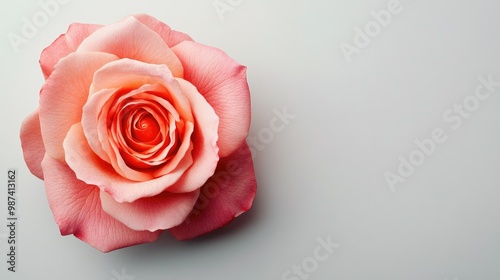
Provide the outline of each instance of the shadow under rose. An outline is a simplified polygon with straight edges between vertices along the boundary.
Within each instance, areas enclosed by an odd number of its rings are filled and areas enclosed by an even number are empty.
[[[246,232],[250,233],[252,231],[246,231],[254,225],[258,219],[259,213],[257,200],[255,200],[252,209],[244,213],[225,226],[206,234],[193,239],[181,241],[177,240],[166,230],[157,241],[121,249],[108,253],[113,255],[113,258],[117,258],[124,263],[135,262],[139,261],[146,264],[162,262],[168,262],[168,259],[177,258],[181,255],[185,255],[196,254],[197,251],[209,248],[246,234]]]

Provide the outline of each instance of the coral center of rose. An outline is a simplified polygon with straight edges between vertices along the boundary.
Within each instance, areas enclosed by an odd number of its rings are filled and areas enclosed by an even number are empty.
[[[160,132],[160,127],[158,123],[154,117],[150,114],[141,114],[137,120],[133,123],[132,132],[132,136],[136,139],[142,142],[150,142],[154,140]]]

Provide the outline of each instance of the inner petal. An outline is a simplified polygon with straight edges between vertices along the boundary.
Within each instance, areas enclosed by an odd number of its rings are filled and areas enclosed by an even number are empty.
[[[132,136],[139,141],[146,142],[150,142],[156,139],[160,131],[160,127],[158,123],[154,117],[146,111],[142,109],[134,115],[134,121],[132,129]]]
[[[186,145],[181,149],[181,143],[185,141],[185,121],[180,116],[176,109],[168,100],[161,98],[161,92],[148,90],[143,92],[131,92],[118,98],[114,106],[116,114],[110,118],[121,121],[111,121],[110,133],[114,143],[112,145],[122,158],[126,169],[133,169],[140,172],[153,172],[155,177],[157,176],[155,170],[159,169],[166,170],[171,170],[176,167],[185,154]],[[168,164],[168,168],[164,167]]]
[[[115,91],[113,95],[107,99],[106,105],[107,110],[98,113],[98,121],[102,135],[99,139],[105,152],[115,156],[109,158],[109,162],[118,173],[125,178],[135,181],[142,181],[166,175],[181,168],[191,160],[193,124],[190,120],[192,116],[180,114],[176,105],[179,105],[170,94],[169,90],[161,84],[147,84],[135,89],[124,88]],[[183,117],[187,117],[188,121]]]
[[[171,142],[171,138],[170,134],[171,130],[175,131],[175,127],[169,126],[171,115],[166,109],[156,102],[150,100],[136,101],[127,101],[128,102],[118,114],[117,118],[123,121],[117,122],[115,127],[112,123],[112,130],[116,130],[117,142],[120,143],[120,147],[124,153],[128,153],[140,160],[144,160],[148,161],[154,155],[159,152],[167,145]],[[139,136],[144,133],[143,137]],[[155,162],[159,164],[162,162]]]

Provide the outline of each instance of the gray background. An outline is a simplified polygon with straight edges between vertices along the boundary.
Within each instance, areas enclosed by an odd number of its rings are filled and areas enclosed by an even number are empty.
[[[0,35],[1,79],[0,125],[2,139],[0,173],[12,167],[18,169],[19,228],[18,273],[9,273],[4,260],[0,266],[0,279],[137,279],[282,279],[286,271],[313,258],[318,237],[341,245],[307,275],[308,279],[420,279],[435,280],[500,279],[500,95],[500,87],[476,108],[456,131],[442,117],[446,111],[473,94],[480,75],[500,82],[500,32],[499,1],[432,0],[400,0],[402,10],[348,63],[340,48],[342,42],[354,45],[355,31],[374,20],[370,12],[387,9],[388,0],[314,1],[283,0],[223,1],[234,6],[219,18],[211,0],[132,1],[70,0],[16,52],[7,37],[10,32],[20,34],[24,17],[29,19],[41,9],[37,1],[1,1]],[[225,228],[193,241],[179,243],[166,233],[156,242],[103,254],[72,236],[61,237],[48,206],[42,182],[29,173],[22,158],[18,134],[21,120],[38,106],[38,95],[43,79],[38,63],[39,53],[73,22],[111,24],[132,13],[148,13],[205,44],[219,47],[246,66],[252,94],[252,125],[250,135],[256,137],[269,126],[275,111],[285,108],[296,117],[256,153],[255,164],[259,188],[253,209]],[[397,173],[400,155],[407,159],[416,148],[415,140],[429,138],[434,128],[441,128],[447,137],[414,173],[392,190],[384,177],[385,172]],[[1,175],[0,219],[6,221],[6,176]],[[6,255],[6,226],[0,226],[0,253]]]

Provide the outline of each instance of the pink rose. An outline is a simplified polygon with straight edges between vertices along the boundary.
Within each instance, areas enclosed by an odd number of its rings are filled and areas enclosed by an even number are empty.
[[[164,230],[168,230],[177,240],[190,239],[223,226],[250,208],[256,191],[256,183],[251,154],[246,142],[250,121],[250,100],[245,67],[240,65],[220,50],[194,42],[188,35],[170,29],[167,25],[148,15],[134,15],[108,26],[73,23],[69,29],[41,53],[40,64],[46,80],[40,92],[40,107],[24,120],[20,134],[25,160],[30,171],[44,181],[49,204],[62,235],[72,234],[103,252],[156,240]]]

